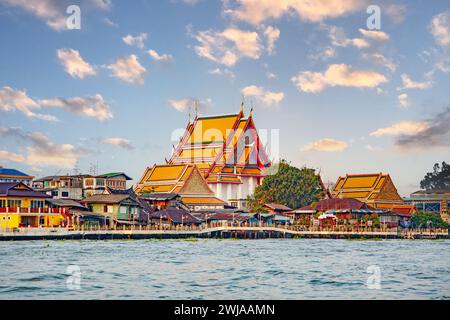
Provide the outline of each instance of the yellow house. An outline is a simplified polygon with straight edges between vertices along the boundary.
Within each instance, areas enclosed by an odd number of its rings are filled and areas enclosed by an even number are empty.
[[[0,184],[0,228],[5,229],[12,229],[22,227],[55,227],[61,225],[63,217],[58,210],[52,210],[48,209],[45,200],[51,197],[44,193],[35,191],[26,185],[20,182],[4,182]]]
[[[359,200],[379,209],[392,209],[405,203],[399,194],[389,174],[377,173],[375,174],[348,174],[343,177],[339,177],[332,191],[332,198],[353,198]]]

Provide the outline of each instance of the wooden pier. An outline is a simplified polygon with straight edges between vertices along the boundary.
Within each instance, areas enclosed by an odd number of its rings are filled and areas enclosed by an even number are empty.
[[[448,239],[449,235],[447,230],[423,230],[401,231],[391,230],[385,231],[305,231],[293,230],[289,228],[264,226],[258,227],[228,226],[218,226],[214,227],[174,230],[175,229],[163,230],[128,229],[124,230],[77,230],[71,231],[63,228],[45,229],[24,229],[17,232],[4,232],[0,231],[0,241],[39,240],[105,240],[128,239],[173,239],[196,238],[214,238],[225,239],[229,238],[246,239],[292,238],[317,238],[340,239]]]

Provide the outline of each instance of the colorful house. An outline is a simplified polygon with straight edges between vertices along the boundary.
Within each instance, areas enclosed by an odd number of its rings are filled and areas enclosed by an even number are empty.
[[[332,197],[340,199],[351,198],[357,199],[368,204],[373,207],[379,209],[392,209],[399,205],[404,205],[404,201],[399,194],[389,174],[378,173],[376,174],[348,174],[344,177],[339,177],[332,191]]]
[[[53,210],[48,208],[45,202],[45,200],[51,197],[44,193],[33,190],[28,186],[20,182],[0,182],[0,228],[5,228],[12,229],[22,227],[56,227],[61,225],[63,218],[61,210]]]
[[[12,169],[4,168],[0,166],[0,183],[3,182],[21,182],[28,186],[32,186],[32,181],[34,177],[15,169]]]
[[[132,179],[132,178],[122,172],[114,172],[112,173],[108,173],[97,176],[97,178],[104,178],[105,180],[105,187],[118,190],[123,190],[127,189],[127,181],[133,180]]]
[[[189,122],[178,144],[166,164],[173,166],[196,165],[217,198],[222,199],[232,206],[245,209],[247,196],[252,193],[257,185],[261,184],[264,174],[264,169],[270,166],[270,162],[257,132],[251,113],[245,118],[242,105],[240,112],[236,114],[213,116],[195,117],[193,123]],[[163,176],[160,180],[168,180],[171,178]],[[140,184],[146,182],[141,180]]]
[[[223,209],[226,204],[223,200],[217,198],[211,189],[196,165],[192,164],[164,165],[155,165],[147,169],[136,188],[136,193],[143,195],[147,193],[151,194],[156,193],[179,194],[183,203],[192,210],[196,211],[204,209]]]
[[[120,225],[138,224],[140,218],[141,204],[132,196],[128,194],[96,194],[83,200],[82,203],[86,205],[90,208],[90,211],[96,214],[102,214],[109,222],[110,227],[114,227]]]
[[[442,219],[450,224],[450,190],[420,190],[411,194],[409,198],[404,200],[409,204],[415,206],[419,210],[426,212],[434,212],[441,215]]]

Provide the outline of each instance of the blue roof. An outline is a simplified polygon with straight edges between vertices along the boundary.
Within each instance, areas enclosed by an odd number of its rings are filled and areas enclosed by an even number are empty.
[[[24,173],[20,171],[15,169],[1,168],[0,169],[0,175],[8,175],[19,176],[28,177],[29,175]]]

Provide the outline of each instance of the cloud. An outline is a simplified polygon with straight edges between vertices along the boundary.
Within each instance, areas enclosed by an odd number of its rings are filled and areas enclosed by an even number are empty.
[[[303,147],[303,151],[318,151],[333,152],[337,152],[342,151],[348,148],[348,143],[346,142],[328,138],[325,138],[308,144]]]
[[[278,106],[278,105],[284,98],[284,93],[282,92],[275,92],[267,91],[262,87],[260,87],[253,85],[245,87],[241,90],[241,93],[245,96],[253,96],[264,104],[268,106]]]
[[[207,108],[212,104],[212,100],[211,99],[207,99],[203,101],[198,100],[200,99],[192,98],[184,98],[180,99],[169,99],[168,101],[168,105],[178,111],[182,112],[191,111],[195,111],[194,109],[196,104],[199,111]]]
[[[140,64],[136,55],[133,54],[129,56],[117,59],[113,64],[107,66],[107,69],[111,70],[113,76],[131,84],[136,84],[140,85],[144,84],[144,77],[147,70]]]
[[[390,37],[388,34],[382,31],[372,30],[368,30],[360,28],[359,31],[363,36],[369,39],[377,41],[382,42],[388,41]]]
[[[331,44],[335,46],[342,47],[352,46],[356,47],[360,49],[362,48],[366,48],[370,46],[370,44],[366,39],[360,38],[351,38],[353,39],[347,38],[347,37],[343,28],[335,26],[330,26],[332,27],[324,27],[329,30],[328,31],[328,35],[331,41]]]
[[[97,73],[92,66],[83,59],[80,55],[79,51],[76,50],[63,48],[57,50],[57,56],[64,66],[67,73],[72,77],[82,79],[87,76],[95,75]]]
[[[316,93],[323,90],[329,86],[338,86],[364,88],[373,88],[383,83],[388,81],[384,75],[370,70],[357,70],[346,64],[331,64],[324,73],[305,71],[300,73],[296,76],[292,77],[291,80],[300,91]]]
[[[409,106],[410,105],[409,98],[407,94],[403,93],[403,94],[398,95],[398,99],[400,107],[405,108]]]
[[[6,86],[0,89],[0,111],[7,112],[18,110],[28,117],[48,121],[57,121],[58,119],[52,115],[37,113],[33,110],[37,110],[41,109],[41,105],[36,101],[28,96],[25,91],[16,90],[8,86]]]
[[[134,147],[130,142],[128,139],[120,138],[108,138],[101,140],[100,143],[105,144],[111,145],[113,146],[117,146],[127,150],[133,150],[134,148]]]
[[[30,144],[30,145],[26,147],[26,154],[15,157],[16,162],[22,162],[28,165],[38,167],[50,167],[73,168],[80,157],[84,156],[87,152],[82,148],[78,148],[70,144],[57,144],[50,140],[45,134],[38,132],[26,132],[17,127],[0,127],[0,133],[2,137],[10,137],[21,140]]]
[[[173,60],[173,56],[169,54],[161,54],[163,55],[157,54],[159,53],[152,49],[148,51],[148,53],[152,59],[158,62],[169,62]]]
[[[280,35],[280,31],[278,28],[270,26],[269,26],[265,29],[264,34],[267,42],[266,49],[270,56],[271,55],[274,53],[275,46],[275,43],[278,39]]]
[[[386,14],[395,24],[399,24],[403,22],[405,19],[407,9],[405,5],[392,3],[393,4],[383,4],[382,12]]]
[[[225,65],[229,67],[235,65],[239,59],[244,58],[259,59],[263,47],[259,36],[257,32],[246,31],[236,28],[228,28],[221,32],[210,30],[198,32],[195,36],[195,39],[200,43],[195,48],[197,55],[203,58]]]
[[[376,53],[363,53],[361,56],[363,59],[371,62],[377,65],[385,67],[391,71],[393,72],[395,71],[397,67],[395,63],[391,60],[385,57],[383,54],[375,52]]]
[[[410,150],[414,149],[423,150],[435,148],[450,148],[450,107],[447,107],[441,112],[437,114],[433,117],[424,121],[424,129],[418,130],[409,134],[397,137],[394,144],[398,149],[405,150]]]
[[[394,124],[388,127],[380,128],[370,134],[370,136],[381,137],[381,136],[392,135],[396,136],[397,135],[416,135],[428,129],[431,125],[427,122],[411,121],[403,121]]]
[[[253,25],[257,25],[267,20],[271,20],[278,19],[286,15],[296,15],[302,20],[310,22],[320,22],[326,19],[339,17],[349,13],[354,12],[366,7],[367,5],[366,0],[312,0],[308,1],[300,0],[284,0],[280,1],[262,0],[239,0],[235,1],[225,1],[225,12],[234,18],[245,21]]]
[[[447,11],[434,16],[433,17],[430,24],[429,29],[435,40],[438,44],[442,46],[446,46],[450,45],[450,11]]]
[[[12,162],[16,162],[21,163],[25,161],[25,157],[19,154],[3,150],[0,150],[0,159]]]
[[[56,98],[39,100],[39,103],[44,106],[53,107],[61,107],[65,109],[70,112],[86,116],[95,118],[101,121],[112,119],[113,115],[108,104],[106,103],[104,99],[100,94],[96,94],[95,96],[91,97],[87,97],[61,98]]]
[[[432,82],[429,75],[425,76],[428,78],[426,81],[420,82],[413,81],[407,74],[402,74],[401,77],[403,85],[403,87],[402,88],[398,88],[398,90],[405,89],[419,89],[421,90],[431,88],[433,83]]]
[[[212,69],[208,70],[208,73],[212,75],[214,75],[223,76],[228,78],[233,79],[235,78],[235,74],[230,70],[226,68],[220,69],[222,68],[214,68],[216,69]]]
[[[147,38],[147,34],[145,33],[141,33],[138,35],[134,36],[130,34],[129,34],[122,38],[123,42],[128,45],[131,46],[135,46],[141,49],[143,49],[145,45],[144,44],[144,43]]]
[[[34,15],[41,20],[42,20],[51,28],[57,31],[67,30],[66,20],[67,20],[66,10],[68,6],[73,4],[73,1],[67,0],[0,0],[0,2],[10,6],[19,8]],[[108,10],[111,6],[111,0],[82,0],[77,3],[84,10],[94,9],[95,10]]]

